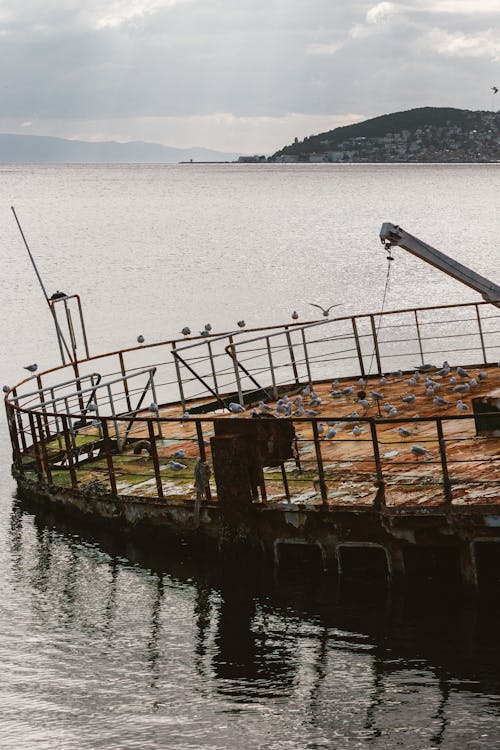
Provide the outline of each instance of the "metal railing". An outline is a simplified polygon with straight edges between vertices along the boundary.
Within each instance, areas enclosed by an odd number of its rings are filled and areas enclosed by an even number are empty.
[[[500,359],[499,311],[489,303],[470,303],[351,316],[171,341],[120,350],[75,362],[43,372],[18,384],[5,398],[16,469],[21,473],[34,471],[39,480],[50,483],[63,477],[73,487],[87,487],[90,463],[112,495],[120,490],[120,475],[136,440],[147,439],[151,444],[145,482],[151,481],[160,499],[166,497],[165,484],[192,485],[192,477],[161,466],[169,456],[162,444],[166,432],[169,445],[187,442],[189,448],[186,472],[192,474],[191,458],[210,459],[210,449],[204,442],[213,435],[214,424],[231,400],[245,405],[277,397],[312,382],[370,376],[449,359],[452,365],[490,364]],[[395,430],[409,420],[336,416],[334,404],[328,417],[341,427],[334,443],[355,448],[347,473],[358,486],[373,485],[373,504],[382,505],[404,485],[408,467],[429,467],[427,485],[437,487],[445,503],[450,503],[466,478],[461,462],[450,448],[454,440],[445,433],[450,424],[464,424],[465,440],[469,440],[473,416],[434,416],[412,421],[423,428],[432,448],[430,457],[418,463],[392,432],[386,448],[387,424]],[[298,499],[301,487],[308,487],[306,495],[328,504],[343,496],[337,478],[346,474],[345,457],[336,459],[331,441],[321,435],[323,417],[291,419],[297,432],[296,463],[265,473],[266,498]],[[469,486],[480,480],[470,477],[470,465],[488,467],[481,485],[498,483],[498,458],[481,450],[487,442],[477,440],[468,462]],[[147,393],[155,404],[168,405],[178,416],[143,415]],[[348,434],[354,420],[363,433],[355,437]],[[190,419],[179,419],[188,410]],[[398,456],[386,456],[397,449]]]

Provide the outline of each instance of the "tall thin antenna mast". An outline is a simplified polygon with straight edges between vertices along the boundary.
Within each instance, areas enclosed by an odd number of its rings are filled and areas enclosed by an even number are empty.
[[[63,344],[69,359],[70,363],[72,360],[71,354],[62,332],[54,310],[51,304],[40,274],[28,244],[16,213],[15,208],[11,205],[11,209],[15,219],[25,246],[34,269],[41,288],[54,321],[55,326],[62,360],[63,364],[65,364]]]

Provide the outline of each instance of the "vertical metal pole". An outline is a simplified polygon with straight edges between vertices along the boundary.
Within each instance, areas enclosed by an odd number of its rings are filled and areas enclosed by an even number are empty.
[[[36,431],[33,413],[29,411],[28,415],[32,440],[32,445],[35,458],[36,472],[39,483],[43,481],[43,468],[40,453],[38,439],[36,433]]]
[[[304,328],[301,328],[301,336],[303,345],[305,361],[309,385],[312,385],[312,377],[311,373],[309,360],[308,355],[307,346]]]
[[[163,499],[164,497],[161,477],[160,472],[156,441],[153,424],[151,419],[147,420],[149,438],[151,446],[151,455],[153,463],[157,488],[158,495],[159,499]]]
[[[445,442],[442,425],[442,418],[436,418],[436,424],[438,439],[441,463],[443,475],[443,479],[445,502],[448,506],[452,504],[451,484],[449,477]]]
[[[289,326],[285,326],[284,328],[287,341],[290,358],[295,380],[295,384],[300,383],[294,354],[293,347],[289,330]]]
[[[315,448],[318,470],[320,489],[322,500],[324,506],[328,506],[327,489],[324,476],[324,471],[319,438],[318,428],[316,420],[312,420],[312,425],[313,437]]]
[[[112,455],[111,443],[106,419],[101,418],[100,421],[102,429],[104,448],[106,459],[111,491],[112,496],[117,496],[117,491],[116,480]]]
[[[57,410],[57,403],[55,399],[55,395],[54,388],[51,388],[50,390],[52,405],[52,409],[55,415],[54,422],[59,449],[62,449],[62,443],[61,436],[59,428],[59,418]]]
[[[74,460],[72,453],[72,448],[70,436],[70,432],[68,426],[68,417],[65,415],[61,415],[61,417],[63,428],[63,433],[68,464],[71,481],[72,488],[76,488],[78,484],[77,477],[75,469]]]
[[[63,301],[65,309],[67,323],[73,355],[73,361],[77,361],[77,355],[76,351],[77,349],[77,345],[73,325],[71,314],[70,310],[69,310],[67,298],[63,298]]]
[[[271,346],[269,336],[266,336],[266,341],[268,356],[269,364],[271,375],[273,390],[273,395],[274,399],[278,399],[278,391],[277,387],[273,361],[272,354]]]
[[[287,502],[290,502],[291,497],[289,489],[288,480],[287,478],[285,466],[283,462],[281,462],[280,466],[281,470],[283,483],[285,492],[285,495]]]
[[[378,342],[378,337],[375,323],[373,315],[369,315],[370,319],[374,348],[378,370],[378,374],[382,376],[382,371],[380,354]]]
[[[114,425],[115,431],[116,442],[117,450],[120,451],[120,440],[118,423],[115,410],[113,397],[111,389],[111,385],[107,384],[108,397]]]
[[[239,404],[244,407],[244,402],[242,389],[241,382],[235,348],[234,343],[233,336],[229,336],[229,343],[231,347],[232,351],[232,357],[235,376],[238,394]]]
[[[79,295],[74,295],[76,298],[79,312],[81,328],[82,332],[85,350],[86,358],[89,358],[89,353],[88,342],[86,333],[86,329],[84,320],[81,302]]]
[[[173,356],[179,390],[179,393],[183,411],[183,413],[186,409],[186,403],[185,398],[182,381],[182,378],[179,365],[178,359],[175,355]],[[176,343],[172,341],[172,349],[175,350],[176,348]]]
[[[155,403],[157,403],[157,398],[155,386],[154,381],[154,376],[152,371],[150,371],[149,376],[149,381],[151,390],[153,397]],[[158,431],[158,436],[163,439],[162,426],[159,417],[157,421]]]
[[[45,406],[45,398],[42,385],[42,380],[39,374],[36,378],[39,391],[40,401],[42,406],[42,410],[44,417],[45,430],[47,438],[51,437],[50,436],[50,430],[49,423]]]
[[[19,445],[17,430],[17,425],[14,412],[14,408],[11,404],[7,403],[7,416],[8,424],[11,436],[11,440],[13,448],[13,460],[15,465],[22,475],[24,473],[24,469],[22,460],[22,456]]]
[[[478,305],[475,305],[476,314],[481,345],[483,357],[483,363],[487,365],[487,357],[481,320]]]
[[[353,332],[357,353],[361,376],[364,377],[366,373],[365,372],[363,357],[357,325],[355,317],[352,317],[351,320]]]
[[[374,457],[375,461],[377,480],[379,490],[376,497],[376,504],[377,510],[386,505],[385,496],[385,485],[381,460],[375,421],[371,418],[369,423]]]
[[[196,426],[198,446],[200,458],[201,462],[206,462],[206,452],[205,448],[203,435],[202,424],[199,420],[196,420]],[[211,490],[208,482],[205,491],[205,495],[208,502],[212,502]]]
[[[26,451],[27,447],[22,418],[22,415],[18,407],[15,411],[19,436],[20,434],[22,448],[24,453]],[[12,393],[14,398],[17,398],[17,389],[14,387]]]
[[[123,380],[123,384],[124,390],[127,406],[127,411],[130,412],[132,411],[130,396],[129,392],[128,381],[126,376],[126,372],[122,350],[118,354],[119,358],[120,368]]]
[[[209,356],[210,361],[213,380],[214,388],[214,389],[218,394],[218,386],[215,366],[211,342],[207,341],[207,345]]]
[[[53,484],[52,483],[52,478],[48,455],[44,437],[43,432],[42,422],[42,418],[40,414],[37,414],[36,416],[38,431],[40,438],[40,443],[42,459],[43,468],[49,485]]]
[[[414,309],[415,325],[416,325],[417,337],[419,347],[421,362],[422,365],[424,365],[424,356],[422,342],[421,337],[419,320],[418,315],[418,311]]]

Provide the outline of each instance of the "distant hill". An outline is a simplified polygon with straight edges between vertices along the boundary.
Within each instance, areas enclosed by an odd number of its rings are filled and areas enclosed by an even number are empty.
[[[112,141],[106,142],[90,142],[43,136],[8,134],[0,134],[0,163],[8,164],[25,163],[39,164],[52,163],[177,163],[181,161],[233,161],[242,154],[220,152],[198,147],[181,149],[148,142],[134,141],[122,143]]]
[[[283,148],[272,156],[270,160],[284,160],[288,157],[295,157],[299,160],[309,160],[310,155],[335,154],[338,149],[344,150],[345,156],[339,159],[334,156],[329,160],[366,160],[369,156],[383,162],[385,151],[390,150],[392,159],[396,150],[385,148],[393,135],[399,140],[399,155],[407,155],[411,161],[436,159],[451,160],[473,160],[487,154],[494,160],[498,159],[497,138],[500,121],[500,113],[449,108],[424,107],[380,116],[358,123],[333,129],[295,142]],[[470,133],[483,134],[476,144],[470,141]],[[413,146],[405,150],[401,148],[402,139]],[[452,154],[448,159],[446,153]]]

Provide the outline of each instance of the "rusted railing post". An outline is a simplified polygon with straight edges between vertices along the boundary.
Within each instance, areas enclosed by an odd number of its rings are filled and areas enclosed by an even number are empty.
[[[49,423],[46,412],[45,403],[45,396],[43,390],[42,380],[40,375],[37,375],[36,380],[37,378],[37,383],[39,391],[40,401],[42,407],[42,411],[44,416],[45,432],[48,439],[50,436],[50,430]]]
[[[312,423],[313,438],[315,447],[316,457],[318,468],[319,482],[322,501],[324,506],[327,506],[328,502],[327,488],[325,483],[323,463],[322,459],[317,422],[314,420]]]
[[[380,354],[378,340],[378,335],[375,323],[374,316],[370,314],[370,320],[373,340],[374,348],[378,371],[379,374],[382,375],[382,370]]]
[[[366,373],[365,370],[363,358],[360,341],[357,325],[355,317],[351,317],[351,321],[353,332],[360,370],[361,376],[364,377]]]
[[[66,453],[72,488],[77,488],[78,482],[76,473],[70,432],[68,426],[68,418],[65,414],[60,416],[63,427],[63,434]]]
[[[487,365],[487,357],[482,326],[479,309],[478,305],[476,303],[475,308],[479,333],[483,358],[483,363]]]
[[[196,420],[196,426],[198,446],[199,452],[200,460],[205,463],[206,461],[206,453],[203,435],[202,424],[199,420]],[[205,490],[205,496],[207,501],[210,502],[212,501],[211,491],[210,486],[208,481]]]
[[[284,327],[284,328],[288,346],[290,356],[290,360],[294,375],[295,380],[295,384],[298,384],[300,382],[299,379],[297,367],[292,343],[288,325]]]
[[[111,496],[116,496],[117,492],[116,479],[112,455],[111,443],[106,419],[100,418],[100,421],[102,429],[105,457],[106,457],[107,466],[111,492]]]
[[[378,441],[378,436],[376,428],[376,424],[373,418],[371,418],[369,423],[374,457],[376,469],[377,481],[378,489],[374,504],[377,510],[386,505],[385,492],[385,485],[382,466]]]
[[[43,468],[41,459],[39,445],[35,425],[34,416],[32,412],[29,412],[28,415],[32,440],[32,446],[35,458],[35,462],[37,478],[41,483],[43,480]]]
[[[27,448],[26,437],[25,439],[24,428],[22,419],[22,415],[19,409],[15,410],[18,432],[20,436],[23,452],[25,452]],[[12,393],[14,398],[17,398],[17,392],[16,388],[13,388]]]
[[[179,390],[179,394],[183,412],[186,410],[186,403],[181,373],[178,359],[175,355],[176,344],[175,341],[171,343],[172,348],[172,352]]]
[[[423,366],[425,362],[422,343],[420,329],[420,324],[418,316],[418,311],[414,309],[415,327],[416,325],[417,339],[420,353],[421,363]]]
[[[218,387],[217,376],[214,359],[212,347],[211,342],[207,340],[207,348],[209,356],[213,382],[214,386],[214,390],[218,393]]]
[[[290,502],[291,497],[289,489],[288,479],[287,478],[285,466],[283,462],[281,462],[280,466],[281,470],[283,483],[285,492],[285,496],[287,500],[287,502]]]
[[[148,427],[148,431],[151,448],[151,455],[153,463],[158,494],[159,500],[164,498],[161,476],[160,472],[158,455],[155,436],[154,432],[153,421],[150,419],[147,420]]]
[[[244,406],[244,402],[242,389],[237,358],[236,353],[233,336],[229,336],[229,344],[232,351],[232,358],[235,377],[238,395],[239,402],[241,406]]]
[[[6,406],[7,418],[13,451],[13,460],[14,464],[21,474],[24,474],[24,470],[21,451],[19,445],[17,430],[17,425],[14,412],[14,407],[7,402]]]
[[[309,360],[308,355],[307,345],[304,328],[301,328],[301,335],[304,353],[306,367],[308,379],[308,383],[312,386],[312,377]]]
[[[46,476],[48,484],[51,485],[52,483],[52,476],[48,457],[47,448],[45,442],[45,437],[43,433],[42,418],[40,414],[36,414],[36,418],[37,422],[38,432],[40,439],[40,445],[42,461],[43,470]]]
[[[273,397],[276,401],[278,398],[278,391],[277,387],[273,361],[272,355],[272,351],[269,336],[266,336],[266,342],[268,355],[269,365],[273,389]]]
[[[447,505],[451,505],[452,501],[451,484],[449,477],[445,442],[442,425],[442,418],[437,417],[436,420],[436,424],[438,439],[441,463],[443,476],[443,480],[445,501]]]
[[[126,371],[124,363],[123,351],[119,351],[118,355],[119,359],[121,374],[122,374],[124,391],[127,405],[127,411],[131,413],[132,409],[129,391],[128,382],[126,376]]]

